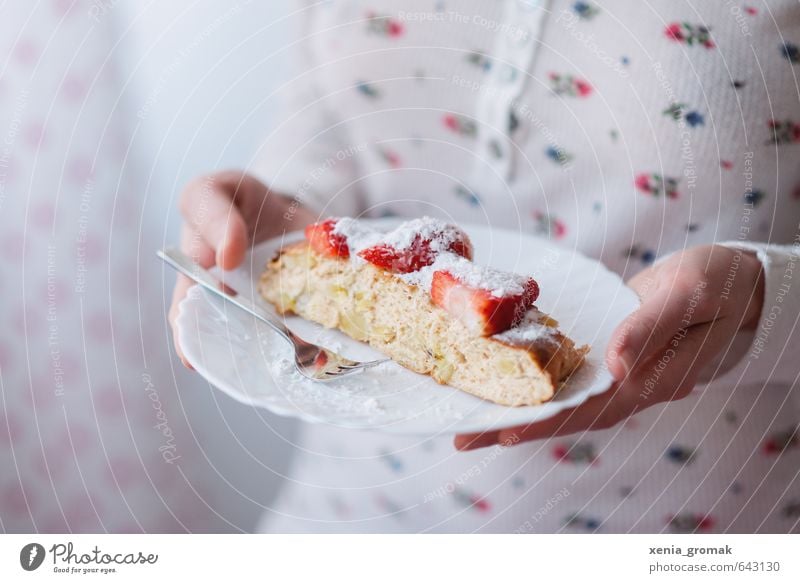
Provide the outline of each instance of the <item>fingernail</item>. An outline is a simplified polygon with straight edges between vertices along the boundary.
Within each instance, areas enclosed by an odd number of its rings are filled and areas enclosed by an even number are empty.
[[[469,439],[465,436],[457,436],[454,440],[454,445],[457,451],[464,451],[468,449],[470,444]]]

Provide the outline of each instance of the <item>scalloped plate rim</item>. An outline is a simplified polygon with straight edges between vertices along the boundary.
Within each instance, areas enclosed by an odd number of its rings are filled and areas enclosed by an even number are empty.
[[[197,338],[192,336],[195,324],[191,319],[202,305],[209,306],[223,301],[195,285],[180,303],[176,324],[178,332],[178,341],[186,357],[198,373],[220,391],[244,405],[263,408],[281,417],[294,418],[311,423],[327,423],[342,427],[359,430],[377,430],[389,433],[415,435],[470,433],[496,429],[534,421],[541,421],[578,405],[590,397],[603,393],[611,386],[612,380],[610,374],[602,364],[596,374],[606,376],[606,382],[594,384],[561,401],[553,400],[542,405],[522,407],[504,408],[512,412],[529,412],[529,416],[509,414],[519,418],[505,422],[501,419],[492,423],[476,420],[471,423],[467,420],[454,422],[449,426],[426,428],[430,421],[420,423],[412,417],[385,425],[366,424],[339,419],[335,421],[309,413],[289,404],[263,401],[231,386],[230,379],[218,373],[195,353]],[[603,264],[576,251],[558,246],[548,239],[543,239],[533,235],[516,233],[502,229],[494,229],[484,226],[461,224],[467,232],[481,231],[509,235],[531,240],[536,243],[557,248],[559,253],[565,253],[569,257],[590,263],[603,277],[616,282],[621,296],[614,300],[621,305],[629,300],[628,313],[632,312],[640,302],[635,293],[622,282],[618,275],[611,271]],[[247,273],[247,265],[253,265],[251,258],[256,254],[263,254],[264,250],[276,249],[304,237],[301,230],[262,242],[250,250],[241,268],[237,270],[241,281],[253,281],[255,271]],[[379,227],[386,228],[398,223],[403,219],[370,219]],[[499,406],[469,395],[465,396],[494,408]],[[419,377],[425,376],[402,369],[405,373]],[[450,390],[465,394],[451,387],[444,387]]]

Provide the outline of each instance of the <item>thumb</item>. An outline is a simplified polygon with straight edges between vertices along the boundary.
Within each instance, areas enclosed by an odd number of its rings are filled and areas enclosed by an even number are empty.
[[[630,282],[642,299],[642,305],[622,323],[614,333],[612,344],[616,354],[609,354],[609,367],[617,380],[622,378],[640,363],[647,361],[657,350],[664,346],[679,333],[691,327],[714,320],[717,316],[706,296],[704,280],[692,284],[683,276],[662,277],[649,283],[647,279],[635,279]]]
[[[225,270],[234,269],[242,263],[248,244],[247,228],[239,210],[232,206],[230,212],[226,217],[219,216],[210,226],[211,236],[217,241],[215,260],[217,265]]]

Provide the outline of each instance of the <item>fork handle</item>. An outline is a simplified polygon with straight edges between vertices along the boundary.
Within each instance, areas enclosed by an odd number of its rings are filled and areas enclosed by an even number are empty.
[[[296,343],[294,334],[281,322],[257,304],[239,294],[235,295],[228,293],[217,279],[207,270],[189,258],[186,254],[175,248],[167,248],[162,251],[157,251],[157,255],[169,265],[201,286],[226,301],[244,310],[268,325],[290,342]]]

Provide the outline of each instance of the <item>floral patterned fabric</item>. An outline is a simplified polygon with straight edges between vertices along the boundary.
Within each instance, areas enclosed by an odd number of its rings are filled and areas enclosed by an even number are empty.
[[[797,532],[800,513],[797,364],[783,352],[800,341],[795,326],[800,309],[798,282],[792,282],[800,217],[800,102],[797,85],[800,8],[795,1],[709,2],[658,0],[649,2],[501,1],[329,1],[297,13],[298,65],[284,90],[287,106],[283,128],[267,139],[254,170],[277,190],[295,194],[322,214],[430,215],[535,233],[596,258],[626,278],[678,249],[725,240],[756,251],[767,272],[765,319],[756,339],[741,338],[745,354],[735,370],[680,402],[652,408],[609,430],[463,454],[454,452],[449,438],[421,440],[306,425],[292,477],[278,506],[265,517],[264,527],[272,531],[741,532]]]

